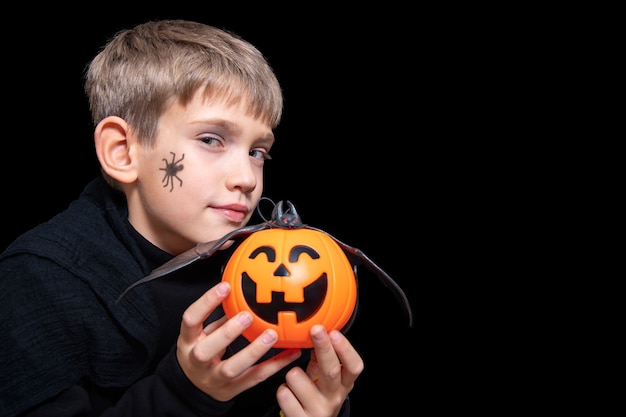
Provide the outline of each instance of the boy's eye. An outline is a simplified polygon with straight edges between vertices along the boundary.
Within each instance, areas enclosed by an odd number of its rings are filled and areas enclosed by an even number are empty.
[[[256,159],[265,160],[270,160],[272,159],[268,152],[258,149],[254,149],[249,152],[250,156]]]
[[[218,139],[214,137],[204,137],[200,140],[206,144],[212,146],[218,146],[220,143],[219,139]]]

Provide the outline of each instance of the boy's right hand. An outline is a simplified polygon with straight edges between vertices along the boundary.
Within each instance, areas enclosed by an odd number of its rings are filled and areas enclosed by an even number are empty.
[[[274,330],[268,329],[243,349],[227,359],[222,360],[226,347],[236,339],[252,322],[252,315],[245,310],[230,319],[225,316],[205,327],[203,323],[212,311],[221,304],[231,290],[227,282],[220,282],[187,308],[183,315],[177,345],[177,358],[182,369],[186,375],[195,386],[218,401],[228,401],[238,394],[263,381],[298,358],[302,352],[298,349],[284,350],[277,355],[260,363],[255,364],[263,355],[269,351],[277,340],[277,335]]]

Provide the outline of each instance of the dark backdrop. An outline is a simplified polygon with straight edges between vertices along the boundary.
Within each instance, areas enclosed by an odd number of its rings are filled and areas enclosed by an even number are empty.
[[[17,235],[61,211],[79,194],[86,182],[98,173],[87,102],[82,89],[83,68],[110,36],[120,29],[150,19],[183,17],[233,30],[257,46],[268,57],[285,91],[284,120],[276,132],[277,142],[272,152],[273,160],[267,164],[265,195],[275,200],[292,200],[305,223],[322,229],[346,243],[363,250],[402,286],[411,300],[415,316],[415,329],[410,329],[397,302],[375,276],[365,271],[360,276],[360,314],[349,335],[365,360],[366,367],[352,394],[356,417],[374,410],[386,410],[385,415],[399,415],[400,410],[416,409],[424,399],[420,372],[425,359],[418,349],[418,334],[422,334],[423,316],[416,296],[425,276],[424,266],[434,249],[427,249],[423,238],[428,222],[423,214],[428,186],[434,176],[431,149],[433,105],[424,93],[435,88],[425,69],[436,65],[431,49],[434,35],[420,26],[429,14],[414,19],[403,10],[386,11],[374,10],[338,16],[331,10],[252,11],[241,5],[239,10],[220,11],[198,6],[193,10],[144,11],[129,15],[126,10],[91,11],[79,17],[48,18],[54,10],[38,10],[36,17],[30,11],[13,16],[25,29],[5,35],[3,66],[9,90],[5,92],[5,123],[13,127],[4,139],[4,161],[2,249]]]

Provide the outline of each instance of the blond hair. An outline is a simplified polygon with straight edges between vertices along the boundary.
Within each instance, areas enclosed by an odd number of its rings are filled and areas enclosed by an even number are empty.
[[[87,67],[85,77],[85,88],[94,124],[109,116],[123,117],[144,144],[150,146],[155,140],[159,118],[169,103],[176,99],[183,106],[189,103],[196,92],[202,89],[205,100],[223,102],[228,105],[243,104],[247,114],[266,122],[274,129],[279,123],[282,115],[283,103],[282,91],[276,76],[266,59],[256,47],[232,33],[207,25],[187,20],[163,20],[144,23],[133,28],[119,31],[95,57]]]

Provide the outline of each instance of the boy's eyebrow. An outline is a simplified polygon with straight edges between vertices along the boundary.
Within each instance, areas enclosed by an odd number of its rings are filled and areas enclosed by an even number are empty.
[[[189,123],[192,125],[210,125],[220,127],[226,130],[231,131],[235,131],[239,130],[236,124],[224,119],[216,118],[214,119],[204,119],[194,120]]]

